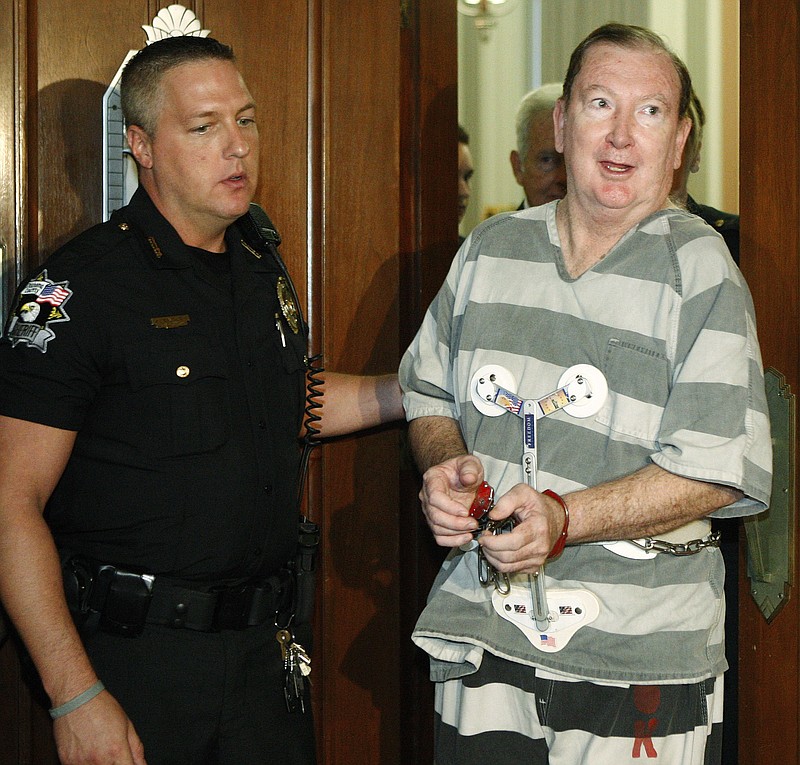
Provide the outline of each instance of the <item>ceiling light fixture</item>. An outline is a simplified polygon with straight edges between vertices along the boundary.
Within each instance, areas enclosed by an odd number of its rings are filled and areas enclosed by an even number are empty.
[[[458,11],[463,15],[473,17],[475,25],[482,39],[486,40],[490,29],[496,24],[496,18],[510,13],[517,6],[518,0],[457,0]]]

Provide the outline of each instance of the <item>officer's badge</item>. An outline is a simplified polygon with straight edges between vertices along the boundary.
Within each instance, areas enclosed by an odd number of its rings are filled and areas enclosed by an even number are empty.
[[[48,271],[44,270],[34,279],[21,288],[8,322],[6,334],[13,346],[23,343],[30,347],[39,349],[42,353],[46,352],[48,342],[56,336],[49,326],[53,324],[69,321],[70,317],[63,308],[74,292],[68,287],[68,281],[54,282],[46,277]]]
[[[298,334],[300,328],[299,313],[292,291],[286,279],[281,275],[277,281],[277,296],[282,313],[287,323],[295,335]]]

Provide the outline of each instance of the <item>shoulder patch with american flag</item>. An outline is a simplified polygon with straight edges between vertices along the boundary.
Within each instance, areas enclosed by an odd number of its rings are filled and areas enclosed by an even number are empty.
[[[6,334],[14,347],[21,343],[46,353],[48,342],[55,337],[55,333],[49,326],[53,324],[69,321],[69,317],[63,307],[73,294],[68,281],[56,282],[48,279],[46,268],[36,277],[28,282],[20,291],[10,316]]]

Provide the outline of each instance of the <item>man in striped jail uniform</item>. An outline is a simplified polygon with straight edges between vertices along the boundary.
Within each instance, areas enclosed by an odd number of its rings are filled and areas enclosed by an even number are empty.
[[[708,518],[750,515],[767,507],[771,485],[771,444],[761,361],[750,294],[719,233],[668,200],[690,126],[687,111],[692,82],[684,64],[650,30],[612,23],[592,32],[574,51],[554,117],[557,149],[565,156],[568,181],[565,199],[491,218],[468,235],[400,366],[413,453],[424,474],[420,498],[437,543],[451,548],[412,637],[429,655],[436,688],[436,765],[617,763],[646,759],[677,765],[718,764],[724,656],[724,565]]]

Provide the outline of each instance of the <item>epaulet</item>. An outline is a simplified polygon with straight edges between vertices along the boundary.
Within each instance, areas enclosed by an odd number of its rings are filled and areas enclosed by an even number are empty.
[[[133,234],[128,227],[115,224],[113,219],[108,221],[94,225],[80,233],[62,245],[52,253],[49,260],[59,259],[79,261],[85,266],[94,260],[119,247],[125,239],[130,238]]]
[[[726,213],[720,213],[719,215],[712,218],[707,219],[707,222],[715,228],[719,230],[727,229],[732,227],[739,228],[739,216],[737,215]]]
[[[738,229],[739,225],[739,215],[722,211],[706,205],[697,205],[698,210],[697,214],[716,230],[724,230],[733,228]]]

